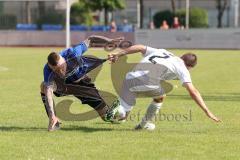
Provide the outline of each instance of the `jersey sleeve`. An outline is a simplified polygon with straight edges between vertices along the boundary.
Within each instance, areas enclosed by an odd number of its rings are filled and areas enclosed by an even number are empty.
[[[181,82],[182,86],[184,83],[192,83],[191,77],[189,72],[186,67],[182,67],[181,69],[177,69],[177,73],[178,77]]]
[[[80,57],[86,52],[88,48],[86,44],[83,42],[82,42],[79,44],[64,50],[59,54],[62,56],[66,59],[66,58],[71,59],[79,59],[79,57]]]
[[[77,57],[77,56],[81,56],[86,52],[88,48],[86,44],[83,42],[81,42],[81,43],[71,48],[72,53]]]
[[[153,53],[158,51],[158,49],[147,46],[146,45],[146,50],[145,54],[142,55],[145,57]]]

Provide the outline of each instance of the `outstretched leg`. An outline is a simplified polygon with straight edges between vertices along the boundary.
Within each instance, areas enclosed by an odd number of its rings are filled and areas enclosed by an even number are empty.
[[[91,78],[90,78],[87,76],[85,76],[85,77],[75,84],[67,85],[66,86],[67,89],[66,94],[70,94],[73,95],[80,100],[81,100],[82,104],[87,104],[91,107],[96,111],[97,111],[99,115],[104,121],[111,122],[112,118],[111,113],[108,112],[112,112],[111,111],[108,106],[99,93],[99,92],[95,86],[94,83],[91,82]]]
[[[144,117],[143,117],[141,121],[135,128],[136,130],[143,129],[148,129],[148,125],[153,122],[154,119],[156,115],[156,113],[157,115],[162,105],[164,97],[162,96],[159,97],[155,98],[154,97],[152,103],[148,106],[147,110]]]

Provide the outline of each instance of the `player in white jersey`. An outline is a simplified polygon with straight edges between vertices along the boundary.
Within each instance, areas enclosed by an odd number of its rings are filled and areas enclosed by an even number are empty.
[[[164,49],[157,49],[142,45],[135,45],[123,50],[116,53],[111,53],[108,55],[111,62],[116,62],[119,57],[129,54],[138,53],[142,53],[143,57],[139,64],[136,65],[132,71],[127,73],[126,77],[123,83],[122,89],[120,94],[119,103],[115,103],[115,105],[119,105],[118,116],[119,114],[119,120],[122,120],[126,119],[129,113],[135,104],[137,95],[143,93],[147,96],[152,97],[153,99],[152,103],[149,105],[145,115],[140,123],[136,127],[135,129],[147,129],[154,117],[159,111],[162,105],[164,97],[166,91],[162,85],[161,87],[161,82],[167,80],[179,79],[183,87],[185,87],[189,94],[192,98],[206,114],[208,117],[217,122],[221,122],[207,107],[203,99],[198,91],[192,83],[191,77],[189,71],[189,69],[193,68],[197,63],[197,56],[191,53],[187,53],[179,57],[176,56],[172,53]]]

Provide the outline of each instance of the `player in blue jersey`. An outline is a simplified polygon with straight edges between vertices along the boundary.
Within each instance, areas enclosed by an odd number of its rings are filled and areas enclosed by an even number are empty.
[[[90,36],[88,39],[73,47],[68,48],[60,52],[59,54],[55,52],[51,52],[48,56],[48,60],[47,64],[45,64],[43,72],[44,72],[44,81],[41,85],[41,97],[45,107],[47,114],[49,118],[49,123],[48,130],[51,131],[58,129],[60,127],[60,123],[58,119],[55,114],[54,107],[53,94],[57,96],[57,97],[67,95],[73,95],[81,100],[82,104],[87,104],[96,110],[102,119],[105,121],[111,122],[114,110],[109,108],[105,102],[99,94],[94,84],[91,80],[86,74],[93,69],[102,64],[105,60],[100,59],[96,59],[83,56],[83,55],[94,40],[95,39],[101,40],[109,42],[115,40],[100,36]]]

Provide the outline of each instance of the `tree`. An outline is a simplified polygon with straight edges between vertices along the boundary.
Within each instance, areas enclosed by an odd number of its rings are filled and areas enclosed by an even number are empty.
[[[45,1],[38,1],[38,8],[39,16],[46,14],[45,13],[45,9],[46,11],[45,7],[46,9]]]
[[[92,25],[93,21],[93,17],[91,15],[91,11],[89,6],[86,2],[85,0],[79,0],[81,1],[72,4],[70,12],[71,16],[71,24],[81,24]]]
[[[176,11],[176,0],[171,0],[172,11],[174,15]]]
[[[0,16],[3,12],[3,2],[0,2]]]
[[[94,11],[100,10],[100,11],[104,10],[104,22],[106,26],[108,23],[109,18],[108,13],[118,9],[124,9],[125,7],[125,5],[124,0],[88,0],[88,1],[86,0],[87,5]]]
[[[225,10],[228,4],[228,0],[216,0],[216,3],[217,7],[216,5],[218,12],[217,18],[218,20],[218,26],[216,27],[221,28],[222,28],[222,18]]]
[[[143,28],[143,24],[144,14],[144,5],[143,0],[139,0],[140,10],[140,28]]]
[[[26,23],[29,24],[30,24],[32,20],[31,17],[31,9],[30,2],[28,1],[25,2],[26,12]]]

